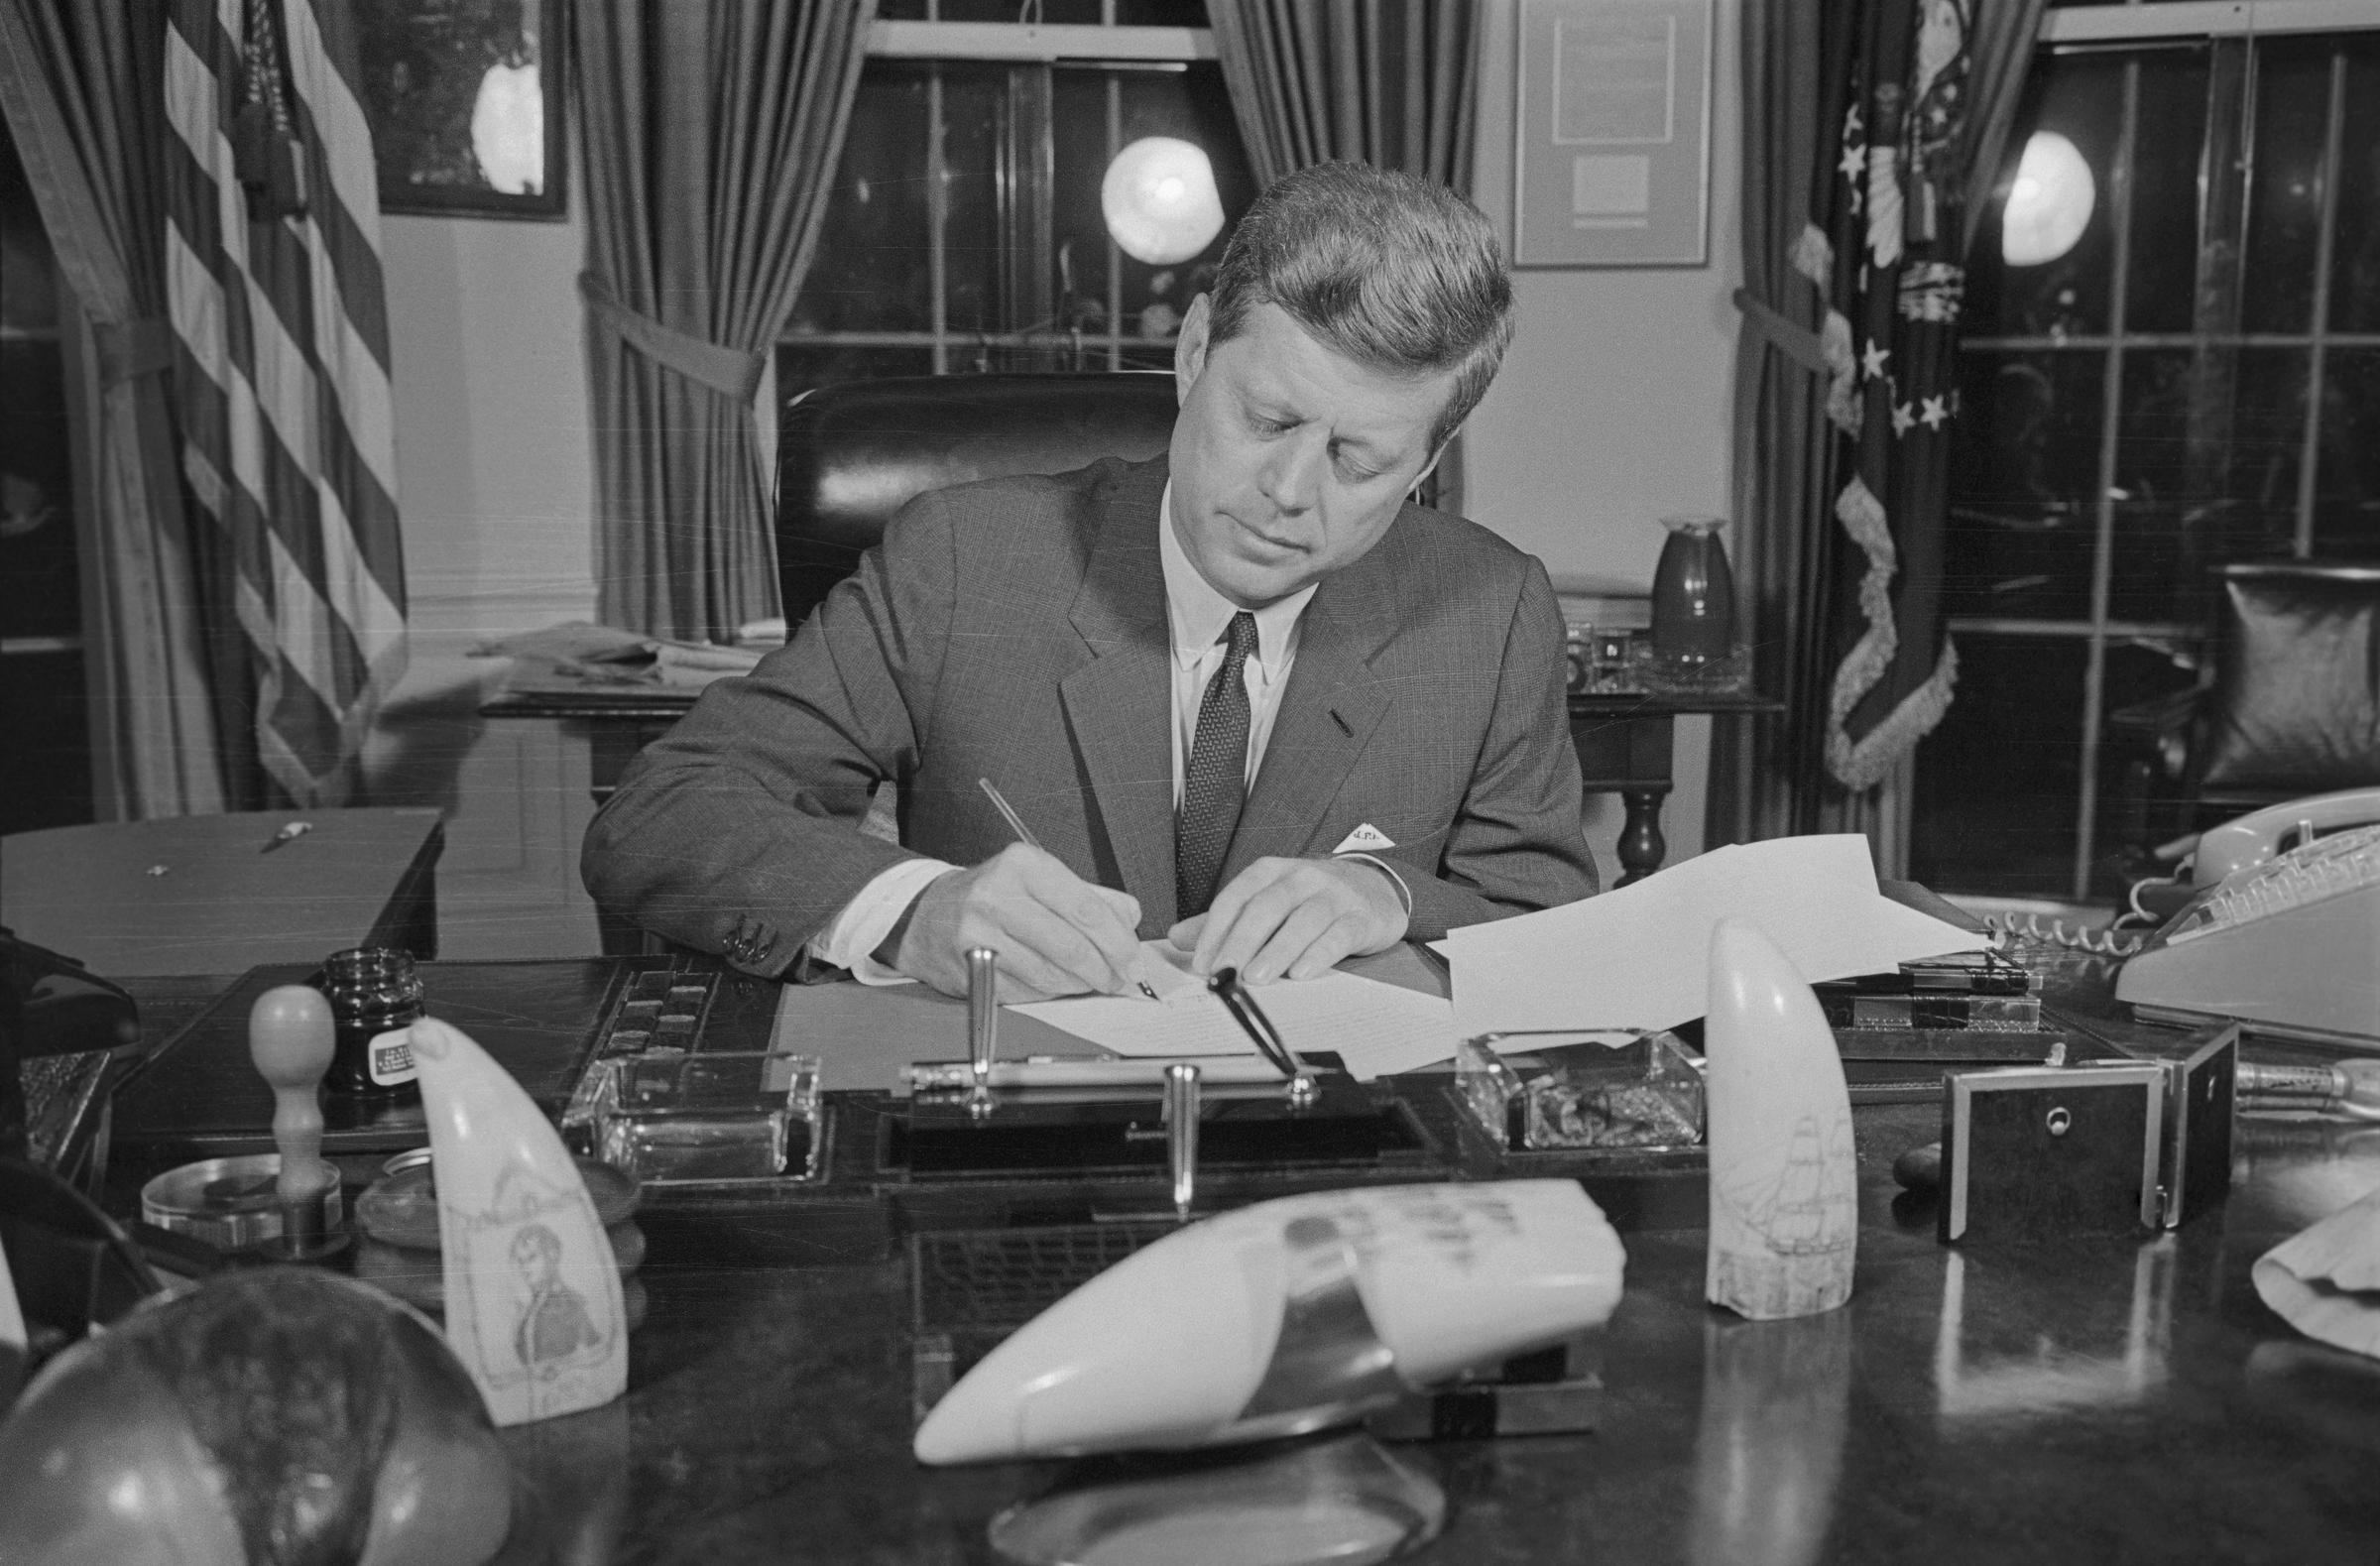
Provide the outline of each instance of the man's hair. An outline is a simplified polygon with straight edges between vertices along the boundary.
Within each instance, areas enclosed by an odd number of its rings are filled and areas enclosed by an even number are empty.
[[[1431,434],[1432,452],[1460,425],[1492,381],[1512,331],[1511,285],[1488,220],[1455,191],[1416,177],[1356,162],[1329,162],[1296,171],[1267,186],[1242,217],[1222,259],[1210,296],[1210,347],[1241,333],[1253,306],[1273,302],[1324,344],[1362,363],[1398,376],[1457,371],[1453,392]]]

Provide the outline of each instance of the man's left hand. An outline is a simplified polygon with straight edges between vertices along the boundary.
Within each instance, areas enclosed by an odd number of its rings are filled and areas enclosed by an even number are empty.
[[[1266,858],[1254,861],[1218,893],[1207,912],[1175,924],[1167,936],[1175,947],[1193,949],[1192,970],[1204,976],[1224,967],[1236,967],[1248,983],[1262,983],[1278,977],[1311,978],[1327,971],[1345,957],[1380,951],[1403,938],[1409,917],[1388,873],[1363,860]]]

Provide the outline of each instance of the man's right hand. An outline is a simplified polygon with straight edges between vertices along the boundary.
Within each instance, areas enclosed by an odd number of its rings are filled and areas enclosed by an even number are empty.
[[[1138,951],[1138,903],[1128,894],[1086,883],[1048,852],[1016,843],[979,865],[939,876],[921,893],[898,939],[892,966],[946,994],[962,997],[968,992],[966,952],[984,946],[998,951],[1001,999],[1011,1003],[1086,992],[1121,993],[1130,988]]]

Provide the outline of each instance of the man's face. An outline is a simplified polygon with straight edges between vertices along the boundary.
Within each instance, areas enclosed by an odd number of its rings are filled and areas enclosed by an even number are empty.
[[[1275,304],[1261,303],[1250,311],[1239,334],[1221,344],[1209,344],[1209,300],[1203,296],[1191,306],[1178,340],[1175,369],[1180,410],[1171,439],[1172,523],[1184,551],[1210,585],[1241,607],[1259,609],[1359,559],[1383,536],[1410,489],[1436,460],[1428,437],[1452,394],[1455,371],[1401,377],[1364,365],[1324,345]]]

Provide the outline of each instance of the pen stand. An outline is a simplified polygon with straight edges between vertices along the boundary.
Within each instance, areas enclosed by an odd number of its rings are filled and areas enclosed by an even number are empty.
[[[1503,1049],[1497,1045],[1527,1045],[1531,1039],[1575,1040],[1591,1033],[1584,1029],[1551,1033],[1517,1032],[1484,1034],[1460,1041],[1457,1053],[1457,1098],[1483,1130],[1508,1150],[1676,1147],[1700,1144],[1704,1137],[1704,1090],[1701,1069],[1669,1031],[1612,1030],[1600,1036],[1624,1038],[1621,1043],[1553,1041],[1542,1047]]]
[[[970,1090],[919,1091],[910,1098],[907,1115],[892,1121],[888,1162],[904,1165],[913,1174],[1026,1174],[1097,1169],[1160,1171],[1166,1167],[1168,1142],[1161,1080],[1140,1085],[992,1088],[988,1106]],[[1205,1169],[1370,1160],[1393,1148],[1419,1144],[1416,1135],[1349,1076],[1335,1053],[1301,1056],[1313,1068],[1317,1090],[1311,1104],[1291,1104],[1283,1081],[1209,1084],[1201,1093],[1198,1162]]]

